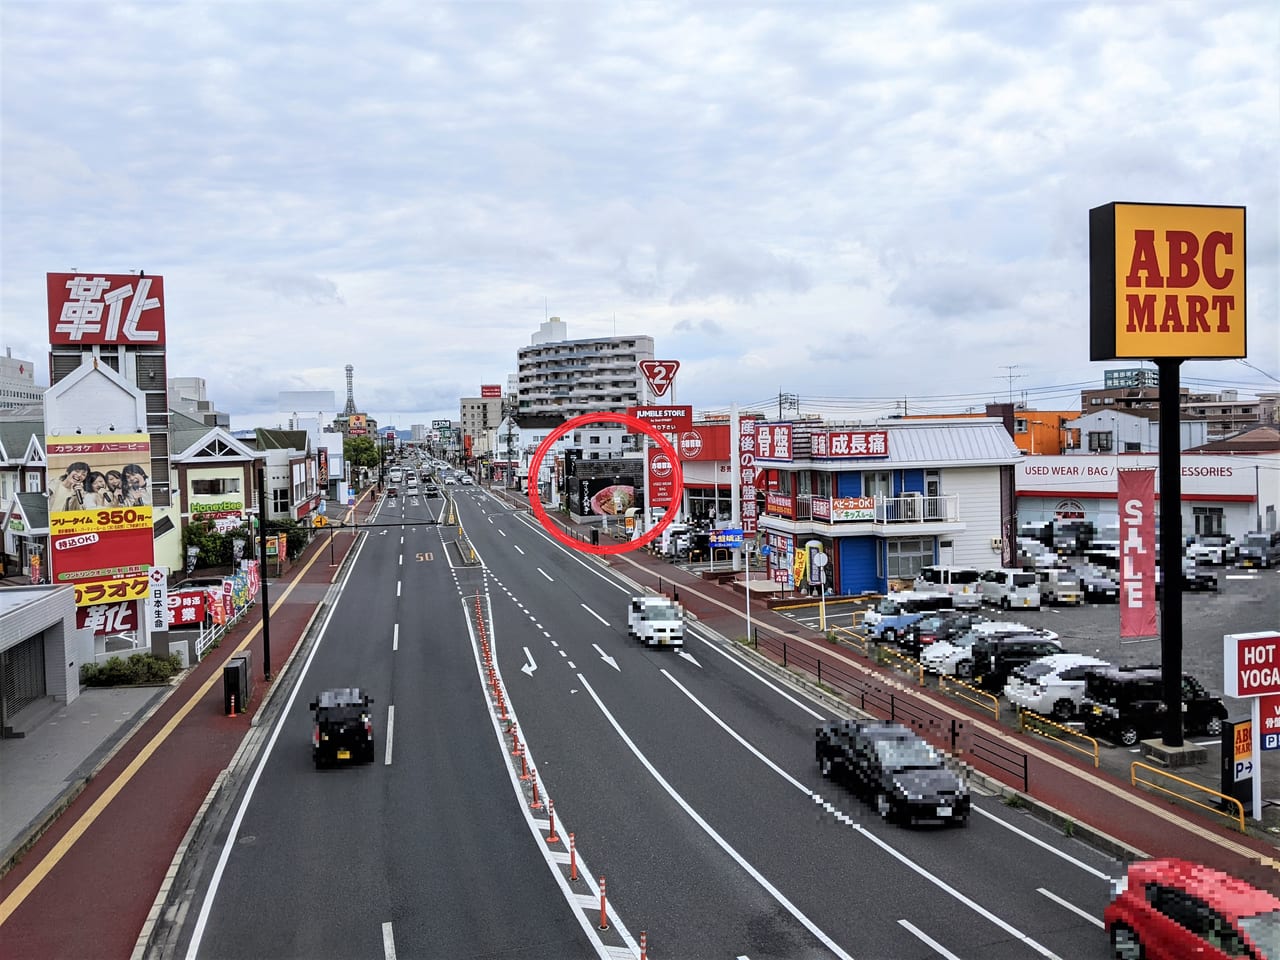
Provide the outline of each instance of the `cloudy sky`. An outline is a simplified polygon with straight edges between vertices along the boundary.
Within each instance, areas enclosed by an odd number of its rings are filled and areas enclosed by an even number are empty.
[[[4,0],[0,4],[1,346],[46,365],[45,272],[142,270],[165,277],[170,376],[200,376],[235,427],[278,423],[278,391],[331,388],[343,401],[345,363],[354,365],[356,404],[386,424],[458,417],[458,399],[515,371],[516,354],[549,314],[565,320],[570,338],[648,333],[660,358],[681,361],[676,400],[704,409],[776,404],[779,391],[798,395],[801,412],[855,415],[959,410],[1012,395],[1042,409],[1070,408],[1110,365],[1088,361],[1087,212],[1111,200],[1237,204],[1248,207],[1248,359],[1184,364],[1184,385],[1274,391],[1280,376],[1280,6],[1263,2],[878,2],[751,4],[315,2],[91,3]]]

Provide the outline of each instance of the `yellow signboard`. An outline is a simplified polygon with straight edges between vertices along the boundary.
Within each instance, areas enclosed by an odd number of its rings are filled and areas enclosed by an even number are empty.
[[[1234,756],[1237,763],[1250,760],[1252,756],[1253,744],[1253,727],[1252,720],[1235,723],[1234,731]]]
[[[317,528],[327,526],[328,522],[326,517],[321,515],[317,515],[312,519],[313,527]]]
[[[1112,203],[1090,210],[1090,319],[1092,360],[1163,358],[1245,358],[1245,207]]]

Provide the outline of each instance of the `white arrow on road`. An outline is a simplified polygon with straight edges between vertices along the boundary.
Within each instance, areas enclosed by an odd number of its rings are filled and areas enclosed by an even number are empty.
[[[619,672],[620,672],[620,668],[614,659],[603,651],[598,644],[593,644],[593,646],[597,651],[605,662]]]
[[[701,668],[697,660],[690,654],[681,649],[677,651],[677,655],[686,660]]]
[[[537,666],[527,646],[523,648],[528,662],[520,668],[522,672],[525,672],[528,676],[532,677],[533,673],[537,668]]]

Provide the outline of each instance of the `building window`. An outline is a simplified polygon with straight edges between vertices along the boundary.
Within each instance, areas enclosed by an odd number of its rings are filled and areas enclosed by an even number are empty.
[[[1108,452],[1113,449],[1112,432],[1090,432],[1087,434],[1088,442],[1088,450],[1092,452]]]
[[[1028,421],[1024,418],[1015,418],[1015,434],[1023,434],[1027,433],[1028,427]]]
[[[864,496],[887,498],[892,496],[892,485],[890,472],[886,471],[876,471],[863,473]]]
[[[272,513],[285,513],[289,511],[290,503],[289,497],[290,493],[289,488],[276,488],[272,490]]]
[[[933,562],[933,538],[905,538],[887,541],[887,576],[891,579],[914,579],[923,567]]]
[[[232,493],[240,493],[241,480],[238,476],[231,478],[197,479],[192,481],[192,494],[199,496],[205,495],[216,496]]]
[[[1223,509],[1216,507],[1193,507],[1194,530],[1196,536],[1212,536],[1221,535],[1224,531]]]
[[[1141,443],[1131,442],[1124,442],[1124,452],[1129,453],[1138,453],[1142,452],[1142,447]]]

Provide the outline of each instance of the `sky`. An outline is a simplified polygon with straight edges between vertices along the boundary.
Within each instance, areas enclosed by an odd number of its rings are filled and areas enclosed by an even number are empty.
[[[1088,209],[1114,201],[1245,205],[1247,209],[1248,359],[1185,362],[1181,382],[1197,390],[1280,390],[1280,5],[1226,0],[1129,2],[571,3],[90,2],[0,1],[0,344],[47,374],[46,272],[142,270],[165,278],[169,376],[205,378],[209,397],[237,428],[281,423],[280,391],[326,389],[345,399],[345,364],[353,365],[356,407],[398,428],[458,416],[458,401],[515,372],[517,353],[550,315],[565,320],[570,338],[649,334],[657,358],[681,362],[672,400],[709,412],[739,407],[808,414],[848,420],[907,413],[956,412],[1010,399],[1040,409],[1073,409],[1107,369],[1136,364],[1088,360]]]

